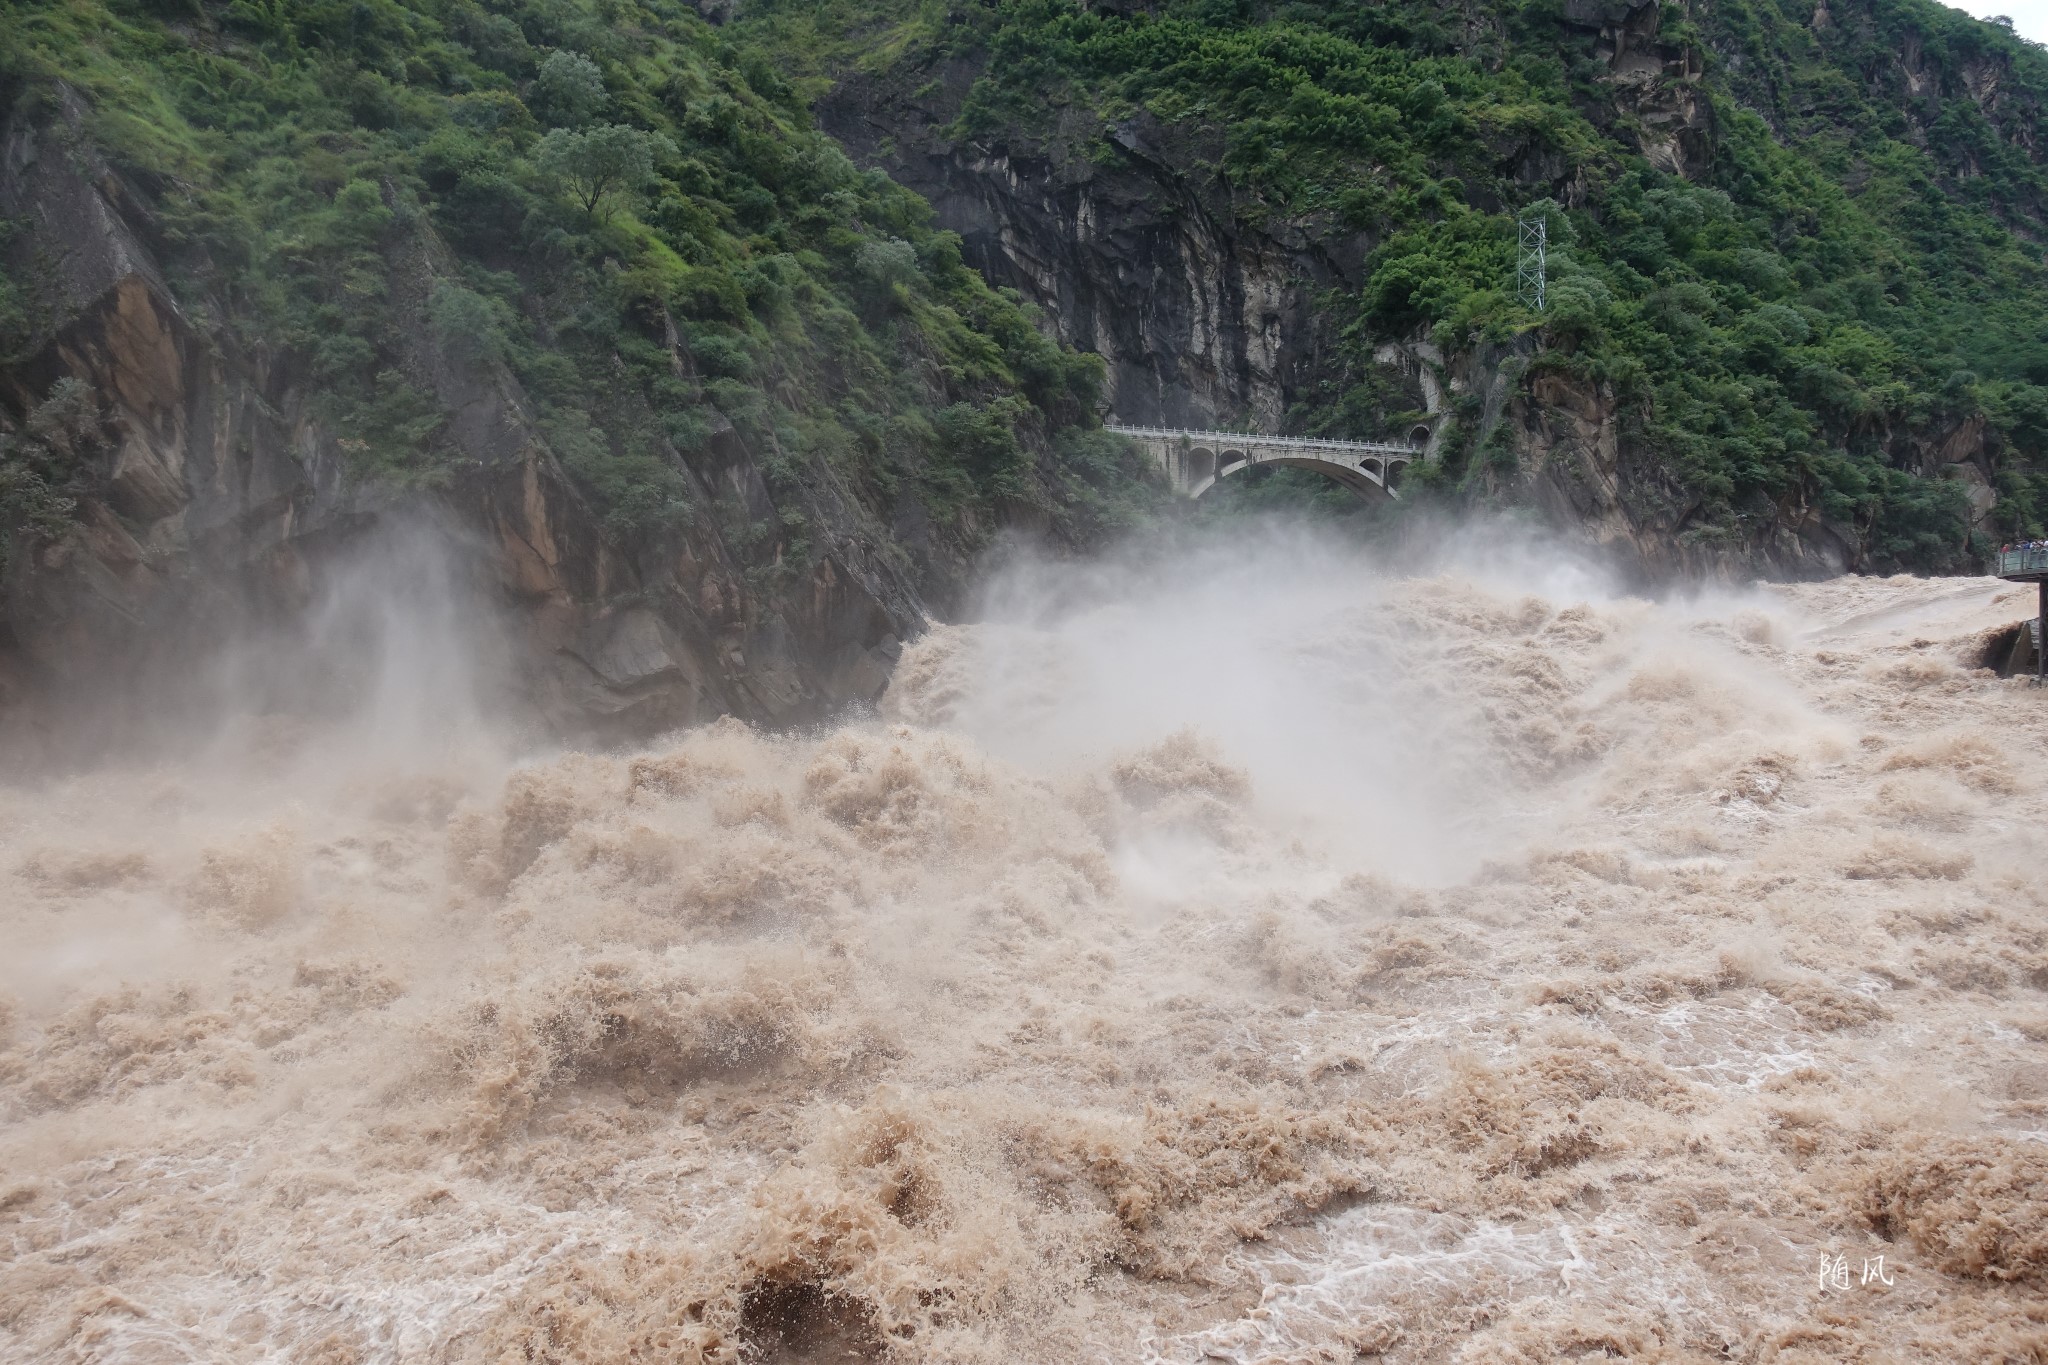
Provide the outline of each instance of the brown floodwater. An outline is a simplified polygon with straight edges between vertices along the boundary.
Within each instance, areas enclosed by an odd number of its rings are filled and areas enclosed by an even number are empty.
[[[1347,551],[1271,541],[1004,571],[980,625],[937,628],[908,651],[877,716],[782,736],[727,721],[612,754],[534,750],[463,711],[461,647],[445,630],[401,631],[358,709],[316,721],[277,710],[230,721],[185,748],[0,787],[0,1358],[29,1361],[1062,1361],[2043,1360],[2048,1342],[2048,694],[1979,669],[1992,632],[2032,613],[2031,591],[1992,580],[1854,579],[1647,602],[1551,555],[1498,545],[1481,573],[1397,574]]]

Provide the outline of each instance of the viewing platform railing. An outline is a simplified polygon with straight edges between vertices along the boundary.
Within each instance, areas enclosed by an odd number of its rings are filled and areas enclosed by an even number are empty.
[[[2048,544],[2036,546],[2000,550],[1996,557],[1995,576],[2006,577],[2048,575]]]

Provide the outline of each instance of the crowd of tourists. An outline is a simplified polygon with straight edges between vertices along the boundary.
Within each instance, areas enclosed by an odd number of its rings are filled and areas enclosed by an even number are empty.
[[[2009,543],[2001,547],[2001,554],[2040,552],[2048,552],[2048,540],[2035,539],[2014,543]]]

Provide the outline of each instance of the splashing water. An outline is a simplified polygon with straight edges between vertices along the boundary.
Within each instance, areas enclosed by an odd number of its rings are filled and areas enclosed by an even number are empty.
[[[939,628],[907,652],[879,718],[796,736],[723,722],[623,753],[527,753],[489,725],[492,638],[434,562],[339,584],[297,650],[224,668],[218,725],[122,761],[0,789],[7,953],[0,962],[0,1355],[19,1360],[1392,1360],[2015,1358],[2048,1338],[2037,1289],[2048,1262],[2048,951],[2038,881],[2047,713],[2038,694],[1975,669],[1986,634],[2029,609],[1997,581],[1854,580],[1651,604],[1541,551],[1494,544],[1487,574],[1398,572],[1347,551],[1277,538],[1003,571],[981,624]],[[1885,1257],[1892,1283],[1815,1275],[1834,1256]]]

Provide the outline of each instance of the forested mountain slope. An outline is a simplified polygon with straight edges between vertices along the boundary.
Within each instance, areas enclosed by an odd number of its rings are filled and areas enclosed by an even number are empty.
[[[1970,568],[1989,542],[2048,530],[2048,277],[2043,274],[2042,50],[1924,0],[1320,4],[848,0],[405,0],[24,0],[0,17],[0,529],[7,536],[0,692],[79,691],[219,640],[235,621],[302,612],[333,558],[399,513],[440,523],[488,589],[522,605],[530,698],[558,723],[630,730],[728,711],[791,720],[873,692],[928,609],[946,610],[974,557],[1005,524],[1077,544],[1131,517],[1150,494],[1131,454],[1097,428],[1097,415],[1357,436],[1429,434],[1404,505],[1531,505],[1652,572]],[[1514,290],[1517,216],[1548,227],[1547,300],[1535,311]]]
[[[9,599],[0,639],[0,692],[89,690],[175,652],[209,647],[252,614],[287,619],[317,595],[325,564],[394,514],[428,518],[473,550],[467,568],[523,607],[531,698],[559,723],[631,730],[723,712],[790,720],[880,690],[899,642],[957,590],[970,561],[1005,522],[1073,540],[1143,496],[1126,451],[1096,427],[1099,362],[1050,342],[1025,309],[985,285],[917,196],[850,163],[763,58],[667,0],[425,0],[330,3],[26,0],[0,12],[0,507]]]
[[[1043,303],[1067,340],[1105,355],[1116,412],[1125,419],[1247,423],[1355,437],[1406,432],[1433,409],[1436,486],[1460,500],[1534,502],[1653,566],[1964,569],[1994,539],[2041,532],[2048,503],[2048,291],[2041,117],[2048,53],[1928,0],[1524,0],[1363,4],[1190,0],[1144,4],[1009,0],[987,5],[834,0],[748,0],[738,21],[818,95],[821,120],[856,156],[927,194],[984,271]],[[1545,311],[1517,302],[1515,219],[1546,218],[1551,246]]]

